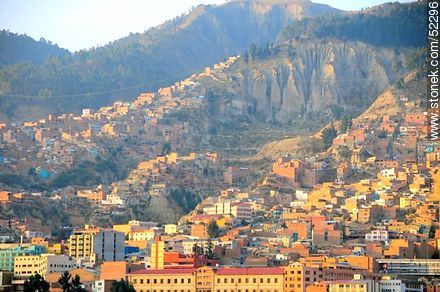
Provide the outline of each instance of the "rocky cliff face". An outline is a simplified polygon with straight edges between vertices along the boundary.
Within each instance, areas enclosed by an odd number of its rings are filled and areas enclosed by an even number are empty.
[[[253,113],[264,116],[267,120],[273,119],[282,122],[292,119],[296,119],[306,113],[330,113],[336,110],[349,111],[354,115],[365,109],[374,99],[378,95],[402,76],[403,72],[404,56],[399,51],[381,48],[374,48],[362,43],[347,43],[340,41],[312,41],[293,44],[289,49],[287,44],[276,54],[265,59],[246,62],[242,60],[236,64],[217,88],[226,87],[234,96],[229,107],[242,109],[246,113]]]

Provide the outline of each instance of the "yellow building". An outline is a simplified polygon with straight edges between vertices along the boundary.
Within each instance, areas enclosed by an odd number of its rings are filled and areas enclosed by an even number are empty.
[[[324,284],[328,285],[328,287],[327,291],[330,292],[369,292],[378,291],[378,287],[374,287],[378,285],[372,280],[341,280],[339,281],[335,281],[324,283]]]
[[[168,292],[191,292],[196,291],[195,269],[183,269],[179,270],[171,269],[166,269],[156,270],[152,269],[150,270],[144,270],[136,271],[128,275],[128,281],[133,284],[133,286],[137,292],[157,292],[161,291]]]
[[[155,241],[156,242],[152,244],[151,249],[151,268],[154,269],[164,269],[164,250],[165,246],[163,241],[160,240],[160,237],[157,237]]]
[[[400,197],[399,200],[399,206],[401,209],[406,208],[411,206],[411,198],[407,197]]]
[[[14,276],[23,276],[28,277],[37,273],[44,276],[44,275],[55,272],[61,272],[68,271],[74,268],[74,264],[68,256],[63,255],[45,254],[40,255],[22,256],[15,257],[14,262]]]
[[[128,106],[118,106],[116,110],[118,114],[122,115],[126,115],[127,114],[129,109]]]
[[[116,224],[118,225],[113,225],[113,230],[117,231],[122,232],[127,236],[129,233],[133,231],[136,226],[134,226],[130,224]]]
[[[129,233],[129,240],[132,241],[146,241],[153,240],[155,237],[155,230],[153,229],[146,229],[148,230],[134,231]]]
[[[262,291],[279,292],[283,291],[284,281],[284,268],[220,268],[215,270],[213,291],[223,292],[232,291],[230,290],[243,292],[248,291]]]
[[[166,224],[164,227],[164,233],[167,234],[176,234],[177,232],[177,225],[175,224]]]
[[[47,249],[48,253],[55,254],[60,254],[64,253],[61,251],[63,251],[63,247],[61,243],[55,243],[51,246],[48,246]]]
[[[152,269],[137,271],[128,275],[128,281],[132,283],[136,291],[141,292],[152,292],[156,291],[171,292],[182,292],[203,291],[226,292],[234,291],[241,292],[279,292],[283,291],[284,279],[284,268],[218,268],[202,267],[197,269],[170,269],[156,270]]]
[[[97,228],[89,228],[87,225],[85,230],[76,231],[70,236],[69,241],[69,256],[79,258],[85,258],[90,257],[93,253],[93,236],[101,231]]]

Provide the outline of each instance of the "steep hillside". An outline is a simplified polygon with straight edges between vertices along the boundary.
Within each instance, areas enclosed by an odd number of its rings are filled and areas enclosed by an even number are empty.
[[[32,119],[51,112],[77,111],[85,107],[98,107],[119,99],[129,99],[141,91],[157,89],[157,87],[170,84],[215,63],[228,56],[242,52],[252,43],[261,44],[274,41],[283,28],[296,19],[338,11],[330,7],[304,0],[265,1],[234,1],[218,6],[199,6],[189,13],[143,33],[132,35],[99,48],[80,52],[64,58],[50,58],[41,65],[30,63],[10,65],[0,70],[0,120]]]
[[[373,119],[377,117],[381,117],[387,115],[391,116],[396,115],[403,115],[405,109],[402,100],[410,100],[418,102],[420,97],[426,95],[426,80],[422,76],[421,70],[414,70],[385,91],[374,100],[370,107],[354,120],[354,123],[361,121],[364,119]]]
[[[5,30],[0,30],[0,68],[4,66],[14,64],[20,62],[30,62],[38,64],[42,64],[47,57],[65,57],[71,53],[67,50],[63,49],[54,44],[43,39],[36,41],[29,36],[16,34]]]
[[[405,111],[405,101],[413,102],[417,104],[421,102],[420,97],[425,96],[426,92],[426,80],[423,76],[423,69],[419,68],[412,70],[394,84],[389,87],[376,97],[370,106],[353,120],[354,125],[364,122],[366,120],[374,120],[379,117],[388,116],[404,115]],[[313,154],[313,150],[311,146],[315,142],[322,139],[322,134],[325,129],[332,126],[338,129],[340,125],[340,121],[334,121],[325,125],[312,136],[298,136],[294,138],[288,138],[274,141],[265,145],[261,149],[256,156],[249,158],[256,161],[272,160],[276,157],[286,156],[285,155],[302,157]]]
[[[317,118],[336,118],[344,112],[349,112],[353,115],[360,114],[378,95],[404,75],[405,69],[405,50],[401,51],[395,49],[377,48],[358,42],[347,42],[335,40],[317,41],[295,42],[269,48],[267,53],[253,57],[243,58],[232,67],[229,73],[222,79],[216,79],[206,76],[200,80],[211,86],[211,90],[216,92],[220,96],[230,96],[219,115],[225,115],[237,112],[268,122],[289,123],[293,121],[311,121]]]
[[[310,38],[315,38],[319,39],[333,37],[341,39],[356,41],[360,41],[377,46],[400,47],[425,47],[426,41],[427,22],[426,1],[419,1],[410,3],[389,3],[381,5],[365,10],[342,14],[327,14],[311,19],[307,18],[295,21],[283,31],[282,36],[283,40]]]

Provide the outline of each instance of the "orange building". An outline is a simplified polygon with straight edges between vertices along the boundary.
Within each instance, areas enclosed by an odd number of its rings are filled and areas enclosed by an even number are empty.
[[[203,239],[209,238],[209,236],[207,230],[207,225],[206,225],[203,223],[199,224],[193,224],[191,227],[191,236],[195,236],[200,238]]]
[[[102,201],[106,199],[106,196],[103,190],[102,186],[97,186],[99,187],[95,190],[82,190],[77,192],[77,196],[80,197],[85,198],[94,202],[98,202]]]
[[[103,262],[101,266],[100,280],[116,280],[125,279],[126,275],[136,271],[139,270],[143,269],[143,265],[139,264],[124,262],[126,261],[117,261],[113,262]]]
[[[291,223],[287,222],[286,225],[288,230],[291,231],[296,234],[297,239],[308,239],[310,234],[310,224],[307,222],[295,222]]]
[[[11,193],[6,191],[1,191],[0,194],[0,202],[10,202],[11,200]]]

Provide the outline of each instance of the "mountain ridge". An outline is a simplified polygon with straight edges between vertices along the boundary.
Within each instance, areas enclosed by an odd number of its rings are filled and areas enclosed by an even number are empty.
[[[272,9],[261,15],[252,8],[252,2],[229,2],[223,5],[215,6],[210,5],[195,9],[190,13],[166,22],[143,33],[133,34],[102,47],[84,50],[64,58],[48,58],[41,66],[30,63],[10,65],[0,70],[0,120],[22,120],[26,117],[34,118],[51,113],[59,113],[67,111],[78,112],[83,108],[98,108],[119,99],[127,100],[144,90],[153,90],[180,80],[231,55],[235,55],[245,50],[251,43],[262,44],[275,41],[276,37],[286,25],[292,21],[295,16],[288,11],[289,5],[271,5]],[[325,8],[316,12],[309,8],[298,12],[298,16],[309,16],[308,11],[314,15],[325,13]],[[27,113],[24,104],[33,106],[34,110]],[[184,22],[193,17],[183,28],[179,28]],[[117,91],[106,94],[98,94],[108,90]],[[328,8],[329,13],[336,9]],[[21,100],[16,96],[24,96]]]
[[[39,64],[43,63],[46,58],[51,57],[63,57],[69,55],[69,51],[53,43],[42,38],[38,41],[24,34],[13,33],[8,30],[0,30],[0,68],[20,62],[31,62]]]

